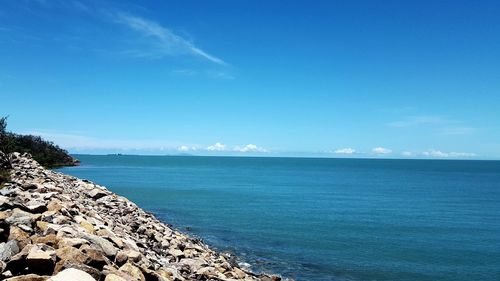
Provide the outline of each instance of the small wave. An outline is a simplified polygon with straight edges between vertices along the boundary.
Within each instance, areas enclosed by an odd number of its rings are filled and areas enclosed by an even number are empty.
[[[251,267],[251,264],[244,262],[238,262],[238,265],[243,268],[248,269]]]

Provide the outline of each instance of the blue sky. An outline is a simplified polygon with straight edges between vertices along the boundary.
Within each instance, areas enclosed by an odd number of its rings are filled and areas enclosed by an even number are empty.
[[[232,155],[356,157],[500,159],[500,4],[496,1],[154,1],[1,0],[0,5],[0,81],[1,115],[9,115],[9,129],[16,132],[40,134],[75,153],[105,153]]]

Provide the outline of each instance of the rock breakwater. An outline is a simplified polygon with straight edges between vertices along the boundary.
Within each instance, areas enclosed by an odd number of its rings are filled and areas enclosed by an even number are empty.
[[[27,154],[14,153],[10,156],[12,161],[11,179],[0,192],[0,280],[55,281],[172,281],[195,280],[251,280],[278,281],[280,277],[263,274],[257,275],[238,266],[232,257],[214,251],[198,239],[190,237],[166,225],[125,198],[117,195],[94,183],[43,168]]]

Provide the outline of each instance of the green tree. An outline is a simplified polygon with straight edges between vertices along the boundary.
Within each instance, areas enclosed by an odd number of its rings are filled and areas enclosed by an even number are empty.
[[[9,180],[9,170],[11,166],[6,150],[8,145],[8,138],[6,130],[7,122],[7,117],[3,117],[1,118],[0,119],[0,188],[4,187],[3,186],[3,183]]]
[[[2,117],[0,120],[0,150],[5,156],[12,152],[29,153],[39,163],[44,166],[49,167],[66,166],[79,164],[76,160],[68,154],[68,152],[50,141],[43,140],[40,136],[15,134],[6,130],[7,124],[7,117]]]
[[[10,153],[9,149],[11,145],[11,139],[9,135],[9,132],[6,131],[8,115],[4,117],[0,118],[0,151],[7,155],[9,153]]]

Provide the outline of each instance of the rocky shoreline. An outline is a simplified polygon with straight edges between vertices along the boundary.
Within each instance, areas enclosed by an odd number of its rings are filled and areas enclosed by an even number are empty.
[[[117,195],[94,183],[43,168],[27,154],[14,153],[10,155],[12,164],[11,179],[0,191],[0,280],[17,281],[23,280],[31,281],[164,281],[203,280],[248,280],[279,281],[281,277],[265,274],[257,275],[238,266],[233,257],[214,251],[198,239],[190,237],[166,225],[125,198]]]

